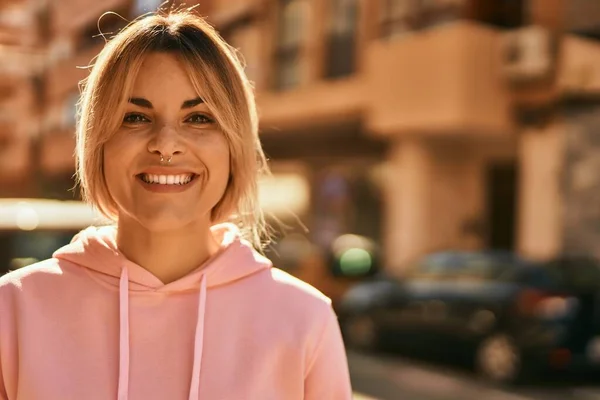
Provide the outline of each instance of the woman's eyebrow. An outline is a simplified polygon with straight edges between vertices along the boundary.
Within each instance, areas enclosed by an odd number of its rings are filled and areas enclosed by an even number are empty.
[[[136,105],[143,108],[153,109],[153,105],[149,100],[142,98],[137,97],[133,97],[129,99],[129,103]],[[196,99],[187,100],[182,103],[181,109],[187,109],[192,108],[200,104],[204,103],[203,99],[199,97],[195,98]]]
[[[134,98],[129,98],[129,103],[136,105],[140,107],[145,108],[152,109],[153,107],[152,103],[148,100],[143,98],[133,97]]]
[[[196,98],[191,100],[187,100],[182,103],[181,109],[185,109],[192,108],[200,104],[204,103],[204,101],[202,98],[198,97]]]

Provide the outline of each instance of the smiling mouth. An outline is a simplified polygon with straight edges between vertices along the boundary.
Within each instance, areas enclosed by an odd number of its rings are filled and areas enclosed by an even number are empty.
[[[156,174],[149,174],[143,173],[136,176],[144,182],[149,184],[164,185],[176,185],[181,186],[189,184],[199,176],[195,174],[162,175]]]

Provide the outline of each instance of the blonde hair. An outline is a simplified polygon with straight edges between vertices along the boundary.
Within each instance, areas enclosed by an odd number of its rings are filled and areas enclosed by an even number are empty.
[[[253,89],[245,74],[243,65],[236,53],[203,18],[188,10],[177,10],[158,13],[135,20],[108,42],[97,57],[90,74],[81,84],[82,95],[78,108],[76,155],[77,165],[77,176],[83,198],[99,209],[105,216],[116,221],[118,213],[117,206],[106,185],[103,168],[103,153],[104,145],[118,129],[121,123],[122,111],[131,93],[135,79],[146,54],[153,52],[167,52],[176,54],[184,66],[196,91],[201,93],[204,101],[214,115],[229,144],[231,175],[223,197],[211,212],[213,223],[228,221],[236,222],[245,238],[259,248],[266,232],[266,226],[264,216],[258,204],[258,180],[261,174],[269,174],[267,163],[258,136],[258,119]]]

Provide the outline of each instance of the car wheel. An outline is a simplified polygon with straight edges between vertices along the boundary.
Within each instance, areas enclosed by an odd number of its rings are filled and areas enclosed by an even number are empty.
[[[355,349],[361,350],[372,351],[378,349],[379,345],[379,334],[377,326],[371,315],[358,315],[348,319],[344,329],[348,346]]]
[[[498,384],[509,384],[516,383],[521,377],[522,369],[522,360],[520,350],[510,335],[502,333],[497,333],[484,338],[478,345],[475,357],[476,367],[479,374],[486,379]]]

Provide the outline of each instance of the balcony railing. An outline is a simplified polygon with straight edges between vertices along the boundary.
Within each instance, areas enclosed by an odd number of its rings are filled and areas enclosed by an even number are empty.
[[[501,35],[499,31],[477,23],[458,21],[429,31],[388,41],[376,41],[369,45],[365,67],[365,90],[363,95],[368,97],[367,124],[370,130],[383,134],[410,133],[455,134],[470,134],[481,135],[511,132],[510,97],[507,88],[502,79]]]
[[[600,98],[600,45],[597,41],[578,37],[572,35],[568,35],[563,39],[562,46],[562,50],[559,63],[557,83],[562,95],[569,97],[587,97]]]

